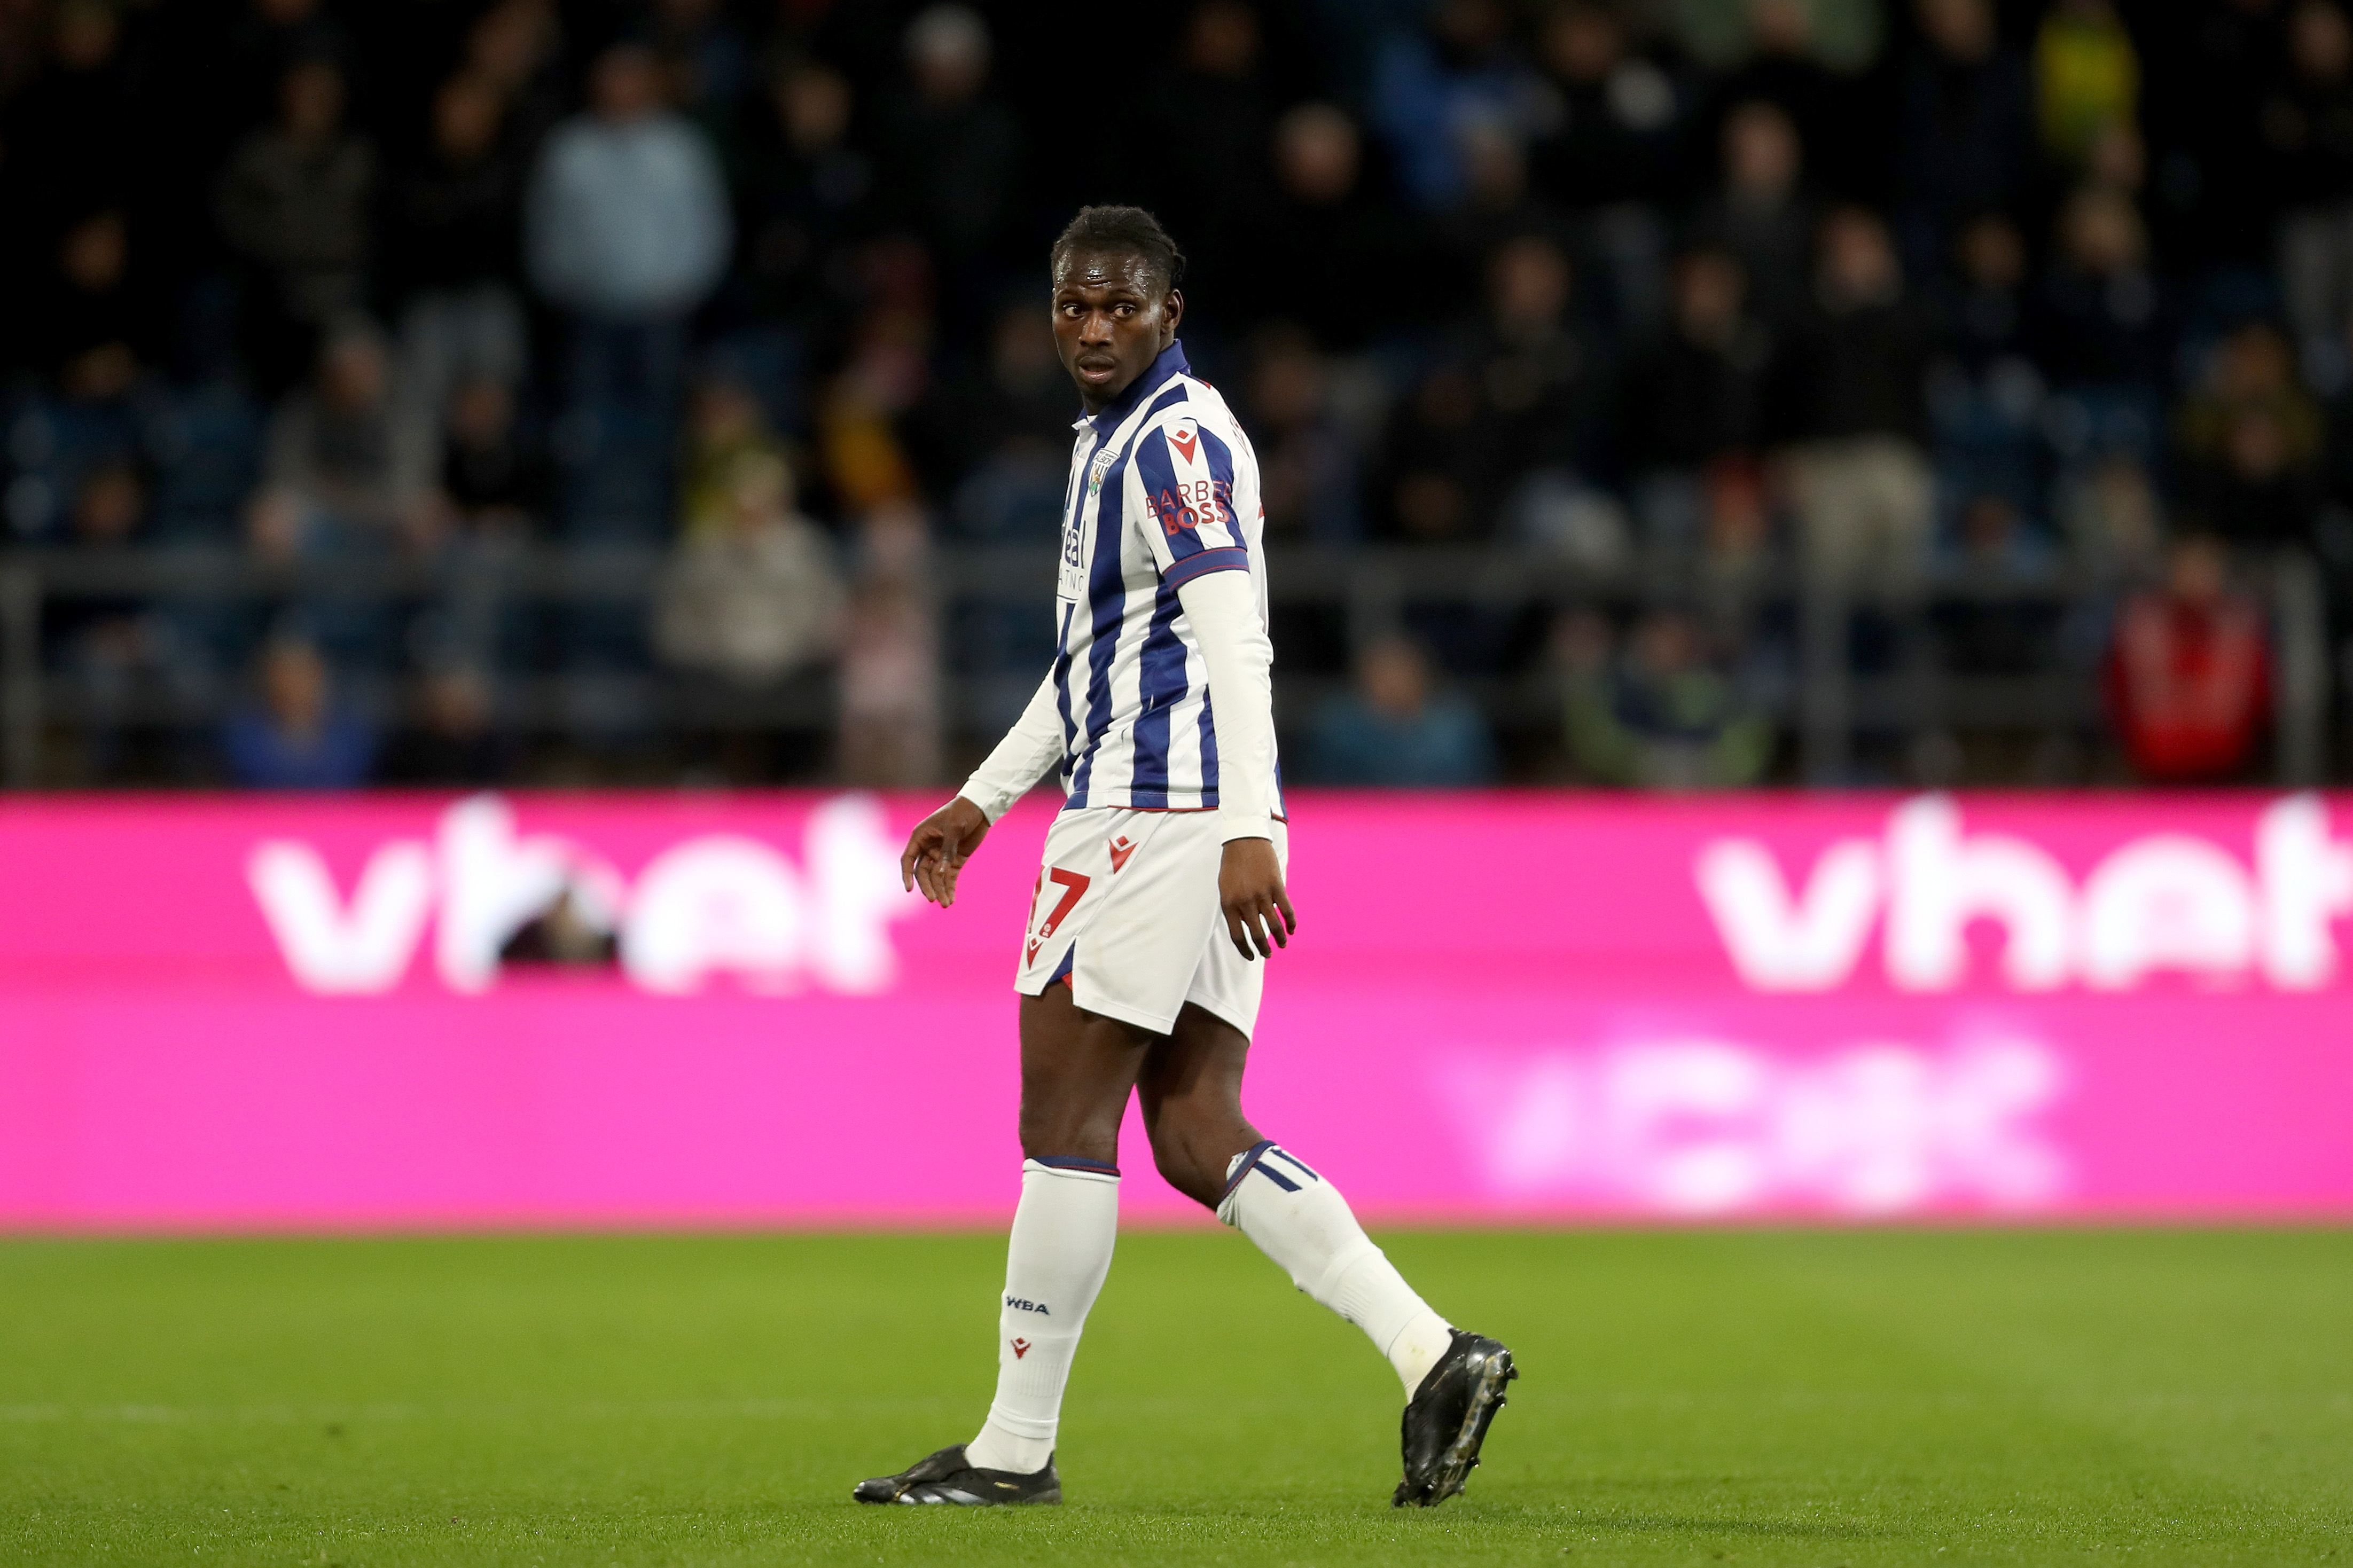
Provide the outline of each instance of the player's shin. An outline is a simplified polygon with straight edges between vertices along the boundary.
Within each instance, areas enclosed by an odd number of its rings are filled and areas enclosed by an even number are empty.
[[[1108,1272],[1116,1236],[1118,1178],[1116,1169],[1086,1162],[1029,1160],[1024,1164],[1021,1197],[1008,1241],[1007,1280],[1000,1307],[999,1370],[996,1396],[982,1431],[966,1447],[966,1463],[979,1468],[1030,1474],[1043,1468],[1053,1454],[1061,1400],[1083,1324]]]
[[[1390,1361],[1409,1398],[1450,1346],[1450,1325],[1425,1303],[1360,1227],[1341,1194],[1307,1165],[1273,1142],[1261,1142],[1229,1163],[1226,1191],[1216,1213],[1221,1221],[1239,1229],[1289,1274],[1298,1289],[1362,1329]]]

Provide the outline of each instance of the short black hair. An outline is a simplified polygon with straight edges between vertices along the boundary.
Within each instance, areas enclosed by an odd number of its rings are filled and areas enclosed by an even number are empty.
[[[1109,205],[1082,206],[1056,240],[1050,254],[1050,271],[1058,272],[1066,256],[1075,250],[1124,251],[1140,256],[1150,269],[1163,279],[1163,288],[1172,290],[1182,286],[1187,264],[1185,254],[1151,212],[1138,206]]]

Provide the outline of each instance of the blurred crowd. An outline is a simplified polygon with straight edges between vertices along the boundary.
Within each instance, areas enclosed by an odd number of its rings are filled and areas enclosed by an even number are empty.
[[[1134,7],[780,0],[0,0],[0,276],[7,544],[87,555],[211,548],[272,570],[337,562],[397,574],[405,593],[57,595],[42,616],[42,658],[72,699],[75,778],[220,778],[263,787],[583,777],[645,736],[681,691],[801,717],[661,764],[746,778],[934,784],[1016,711],[1048,657],[1046,606],[961,598],[935,567],[956,546],[1051,547],[1075,407],[1043,310],[1047,242],[1082,201],[1149,205],[1188,250],[1187,350],[1237,404],[1259,449],[1276,547],[1520,552],[1620,586],[1534,608],[1440,605],[1342,630],[1325,612],[1278,618],[1278,655],[1317,695],[1283,714],[1290,776],[1338,784],[1454,785],[1519,777],[1694,788],[1787,777],[1796,626],[1767,584],[1853,595],[1855,669],[2063,675],[2098,693],[2107,757],[2043,756],[2042,775],[2223,782],[2262,768],[2277,680],[2267,575],[2284,551],[2315,565],[2338,636],[2353,580],[2353,26],[2340,0],[1225,0]],[[527,563],[603,550],[659,553],[638,597],[545,599],[512,591]],[[554,752],[518,725],[518,690],[556,676],[586,694]],[[1504,735],[1482,693],[1534,688],[1546,721]],[[1938,752],[1916,738],[1890,768],[1934,773]],[[135,721],[155,711],[207,714],[194,731]]]

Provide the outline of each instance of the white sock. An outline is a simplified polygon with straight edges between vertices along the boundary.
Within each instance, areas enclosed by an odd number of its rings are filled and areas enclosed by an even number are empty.
[[[1029,1474],[1043,1468],[1054,1453],[1060,1403],[1083,1324],[1109,1270],[1116,1235],[1119,1174],[1108,1166],[1052,1164],[1029,1160],[1023,1166],[1022,1194],[1010,1232],[998,1342],[999,1371],[996,1396],[981,1433],[966,1446],[966,1461],[976,1468]]]
[[[1228,1190],[1217,1211],[1219,1220],[1240,1230],[1291,1276],[1296,1288],[1365,1331],[1399,1375],[1409,1399],[1451,1345],[1451,1326],[1424,1302],[1361,1229],[1338,1190],[1282,1148],[1267,1141],[1233,1158],[1227,1169]]]

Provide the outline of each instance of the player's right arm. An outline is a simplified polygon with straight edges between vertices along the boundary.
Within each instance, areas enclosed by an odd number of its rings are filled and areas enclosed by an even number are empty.
[[[1065,743],[1055,681],[1050,674],[1042,682],[1017,722],[949,803],[925,819],[913,832],[902,857],[902,885],[944,908],[952,904],[960,867],[978,847],[992,824],[1061,759]]]

